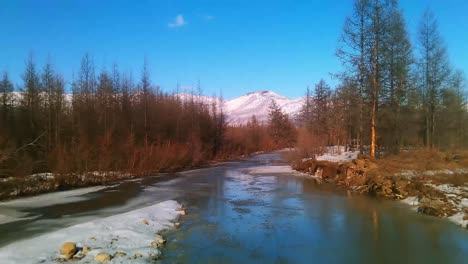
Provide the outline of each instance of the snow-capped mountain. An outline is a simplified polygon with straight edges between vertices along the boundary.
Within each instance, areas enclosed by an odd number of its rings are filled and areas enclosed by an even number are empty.
[[[252,92],[236,98],[226,101],[225,106],[225,112],[227,116],[228,123],[232,125],[239,125],[247,123],[253,114],[254,114],[259,122],[266,122],[268,119],[269,106],[273,100],[283,111],[285,113],[292,117],[296,116],[299,112],[303,103],[304,98],[291,99],[270,91],[258,91],[256,92]]]
[[[236,98],[224,101],[224,112],[227,116],[227,120],[230,125],[239,125],[246,124],[253,114],[260,123],[267,122],[268,118],[269,106],[273,100],[278,106],[287,114],[292,118],[296,116],[299,112],[303,103],[304,98],[291,99],[273,92],[271,91],[258,91],[246,94]],[[219,99],[213,97],[203,96],[199,96],[198,99],[210,104]],[[186,93],[182,93],[177,95],[183,100],[188,100],[194,96]]]
[[[296,117],[300,110],[304,101],[304,98],[291,99],[271,91],[259,91],[246,94],[239,97],[228,100],[224,100],[223,106],[223,110],[227,118],[227,122],[231,125],[236,126],[246,124],[250,118],[255,115],[259,123],[267,122],[268,118],[269,107],[272,101],[275,101],[277,105],[281,108],[283,112],[287,114],[292,118]],[[176,95],[183,101],[193,100],[200,100],[210,105],[214,103],[219,105],[220,101],[217,97],[191,95],[190,93],[180,93]],[[22,94],[21,92],[14,92],[12,100],[14,104],[19,104]],[[65,94],[65,102],[71,102],[72,98],[72,94]]]

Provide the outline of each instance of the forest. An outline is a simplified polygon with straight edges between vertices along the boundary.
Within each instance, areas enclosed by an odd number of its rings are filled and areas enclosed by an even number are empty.
[[[439,31],[437,19],[431,10],[427,9],[420,19],[414,44],[411,40],[402,11],[396,0],[355,0],[353,12],[345,21],[336,54],[344,66],[344,70],[333,75],[341,83],[333,90],[323,79],[315,85],[314,89],[307,89],[304,105],[299,120],[302,128],[298,140],[305,156],[318,151],[324,146],[337,145],[347,145],[373,157],[398,153],[402,150],[425,148],[431,149],[450,150],[468,147],[468,108],[466,98],[466,83],[464,73],[450,66],[447,48]]]
[[[284,114],[275,102],[271,102],[268,124],[259,123],[254,114],[247,124],[239,126],[228,126],[224,112],[222,96],[210,103],[201,99],[202,89],[199,85],[189,97],[180,98],[179,87],[170,92],[164,91],[152,82],[146,60],[138,76],[120,70],[117,64],[97,71],[92,56],[86,53],[81,60],[79,70],[72,80],[65,80],[52,62],[38,67],[32,54],[26,60],[20,83],[14,85],[6,71],[0,81],[0,178],[16,177],[46,172],[69,175],[108,171],[144,175],[164,171],[173,171],[200,166],[214,160],[224,160],[257,152],[298,146],[304,156],[313,156],[328,146],[340,145],[358,149],[363,153],[375,157],[398,153],[403,149],[433,148],[448,150],[468,147],[468,111],[464,73],[450,66],[447,48],[439,31],[437,20],[429,9],[421,17],[415,43],[411,42],[405,20],[397,1],[389,0],[355,0],[352,14],[346,18],[336,53],[345,70],[333,74],[340,84],[333,88],[321,79],[313,89],[307,89],[300,115],[292,117]]]
[[[80,69],[75,79],[68,83],[50,62],[40,68],[35,63],[32,55],[27,58],[21,82],[16,89],[5,71],[0,84],[0,178],[15,177],[47,172],[65,175],[82,175],[92,172],[126,172],[135,175],[146,175],[157,172],[180,170],[199,166],[213,160],[222,160],[263,150],[270,150],[276,147],[269,138],[266,127],[253,119],[246,127],[228,128],[222,108],[223,98],[210,103],[202,101],[200,87],[188,97],[181,98],[177,90],[171,93],[164,92],[151,81],[146,61],[136,82],[131,74],[119,71],[116,64],[109,70],[104,69],[97,74],[91,55],[85,54],[81,61]],[[67,84],[72,89],[67,93]]]

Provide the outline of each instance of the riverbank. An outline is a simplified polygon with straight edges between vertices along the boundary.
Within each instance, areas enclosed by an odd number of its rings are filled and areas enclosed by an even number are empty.
[[[70,190],[82,188],[111,184],[118,181],[143,178],[144,177],[164,173],[173,173],[186,171],[195,169],[204,168],[228,161],[238,160],[245,156],[232,156],[225,159],[212,160],[198,165],[174,167],[148,173],[135,173],[125,172],[103,171],[96,171],[84,173],[70,173],[66,174],[50,173],[42,173],[30,175],[23,177],[18,177],[0,178],[0,201],[8,200],[16,198],[27,197],[53,192]],[[263,153],[263,151],[259,151],[249,155],[257,155]]]
[[[468,175],[467,156],[459,154],[448,154],[435,151],[411,151],[395,156],[379,159],[374,159],[352,153],[342,153],[338,155],[325,155],[310,159],[299,159],[291,162],[293,169],[308,174],[320,183],[329,182],[340,188],[344,188],[353,192],[395,200],[399,200],[412,206],[420,213],[438,217],[445,217],[464,228],[468,228]]]
[[[0,249],[0,259],[7,262],[1,263],[53,263],[70,261],[76,263],[104,262],[108,260],[114,259],[113,263],[147,263],[158,259],[161,255],[162,246],[166,240],[158,233],[163,230],[177,227],[177,218],[181,215],[185,215],[185,211],[180,211],[181,206],[177,201],[170,200],[150,206],[128,212],[76,225],[39,236],[13,243]]]

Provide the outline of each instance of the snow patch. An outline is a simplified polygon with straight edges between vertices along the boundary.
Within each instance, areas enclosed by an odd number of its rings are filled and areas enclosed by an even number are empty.
[[[343,162],[350,162],[354,159],[356,159],[359,153],[360,152],[344,152],[341,154],[335,154],[337,155],[330,154],[326,154],[319,156],[316,157],[317,160],[323,161],[338,162],[336,163]]]
[[[448,184],[434,185],[436,184],[425,184],[445,194],[452,194],[461,195],[463,192],[461,188]]]
[[[468,220],[464,220],[464,218],[465,214],[462,212],[460,212],[452,216],[448,217],[449,220],[462,227],[465,228],[468,226]]]
[[[179,214],[176,210],[181,206],[175,201],[170,200],[147,207],[121,214],[80,224],[32,238],[16,242],[0,248],[0,258],[3,263],[56,263],[55,259],[60,257],[59,253],[60,247],[64,242],[73,242],[77,243],[78,247],[87,246],[92,250],[82,259],[73,263],[88,263],[93,262],[94,256],[102,252],[112,255],[117,252],[124,252],[128,256],[113,259],[110,263],[149,263],[152,257],[160,253],[158,250],[151,247],[151,242],[155,240],[155,233],[173,226],[172,222]],[[128,258],[139,252],[143,256],[135,260],[131,260]]]
[[[400,201],[411,206],[418,206],[419,204],[419,199],[416,197],[408,197]]]

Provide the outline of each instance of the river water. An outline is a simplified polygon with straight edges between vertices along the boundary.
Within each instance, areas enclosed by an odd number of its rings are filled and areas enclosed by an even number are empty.
[[[288,170],[278,153],[257,156],[238,162],[223,163],[217,166],[182,173],[165,175],[118,183],[89,193],[50,194],[18,203],[0,203],[0,215],[15,216],[16,220],[0,225],[0,246],[16,241],[94,219],[132,210],[170,199],[174,199],[187,206],[187,216],[182,218],[180,229],[168,231],[164,234],[168,241],[164,249],[164,257],[160,263],[464,263],[468,257],[468,232],[442,219],[419,215],[405,205],[395,202],[337,192],[330,186],[316,184],[314,180]]]

